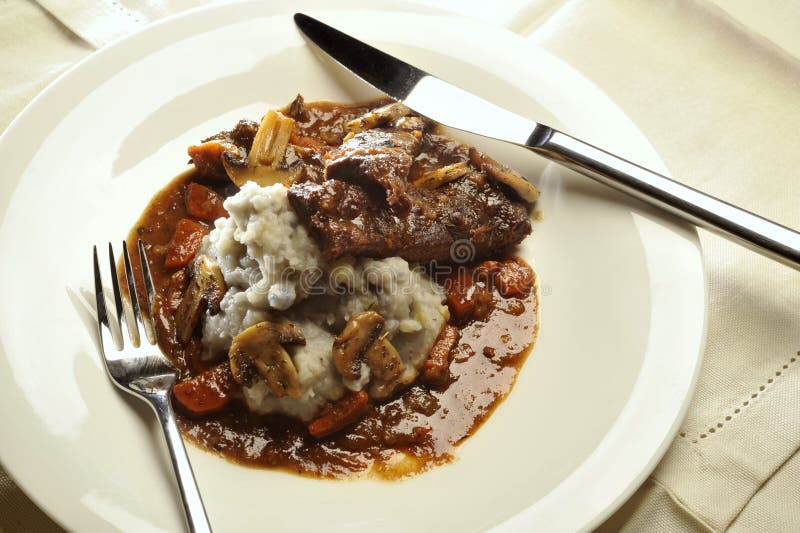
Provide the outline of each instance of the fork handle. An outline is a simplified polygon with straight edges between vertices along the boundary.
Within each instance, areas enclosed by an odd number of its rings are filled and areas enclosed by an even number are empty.
[[[645,202],[669,212],[693,224],[715,232],[765,256],[791,267],[800,270],[800,233],[670,179],[547,126],[538,125],[526,144],[528,148],[537,153]]]
[[[188,529],[191,533],[211,533],[211,529],[187,453],[176,420],[168,392],[161,394],[149,395],[148,400],[156,413],[164,434],[180,493]]]

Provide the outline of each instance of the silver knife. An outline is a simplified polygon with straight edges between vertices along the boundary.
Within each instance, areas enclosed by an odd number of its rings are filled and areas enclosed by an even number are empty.
[[[663,209],[693,224],[715,232],[779,262],[800,270],[800,233],[689,187],[550,127],[513,113],[474,95],[302,13],[296,13],[293,19],[301,31],[318,47],[338,63],[374,87],[419,113],[446,126],[522,146],[540,155],[659,208]]]

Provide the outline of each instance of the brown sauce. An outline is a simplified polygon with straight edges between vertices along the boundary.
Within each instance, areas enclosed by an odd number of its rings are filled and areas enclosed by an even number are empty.
[[[311,436],[302,422],[280,415],[257,415],[248,411],[240,399],[221,412],[201,417],[189,416],[178,409],[180,426],[184,436],[200,447],[237,463],[250,466],[281,469],[307,475],[329,478],[343,478],[371,474],[382,478],[393,479],[420,472],[453,459],[456,447],[466,438],[474,433],[512,389],[519,371],[536,339],[538,324],[537,290],[533,289],[523,296],[505,298],[493,288],[494,307],[486,319],[457,324],[461,337],[451,354],[450,377],[439,387],[431,387],[419,381],[385,403],[371,405],[357,424],[319,440]],[[185,346],[177,342],[173,323],[166,305],[171,275],[176,271],[164,266],[167,248],[179,219],[188,217],[184,199],[189,182],[201,180],[195,172],[186,172],[173,180],[155,196],[128,237],[129,247],[141,238],[147,250],[157,295],[154,312],[159,344],[179,369],[181,379],[186,379],[208,368],[199,358],[200,344],[197,335]],[[329,109],[316,109],[306,123],[301,125],[304,134],[340,139],[343,134],[339,126],[342,116],[356,117],[372,106],[337,107],[332,103]],[[419,161],[419,171],[466,159],[466,154],[446,146],[431,134],[431,140]],[[234,194],[236,187],[204,183],[224,196]]]

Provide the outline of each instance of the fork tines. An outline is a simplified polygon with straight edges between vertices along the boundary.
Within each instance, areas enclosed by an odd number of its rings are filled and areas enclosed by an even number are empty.
[[[108,243],[109,268],[110,272],[114,306],[114,316],[109,315],[99,264],[97,246],[93,246],[93,256],[98,328],[104,349],[114,345],[118,350],[123,348],[125,344],[122,332],[122,322],[126,325],[129,338],[134,347],[141,346],[143,336],[153,345],[156,341],[150,317],[155,293],[150,269],[143,243],[139,239],[138,247],[141,270],[147,298],[147,320],[143,316],[136,288],[134,271],[126,241],[122,242],[125,281],[127,288],[127,298],[122,297],[112,244]]]

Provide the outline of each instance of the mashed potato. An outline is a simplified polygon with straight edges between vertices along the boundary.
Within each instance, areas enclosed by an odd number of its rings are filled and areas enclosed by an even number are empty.
[[[312,419],[323,405],[342,396],[346,390],[362,390],[370,380],[369,368],[363,364],[360,379],[345,382],[335,369],[332,360],[333,336],[340,332],[350,315],[370,309],[383,317],[392,342],[406,365],[406,379],[413,379],[448,316],[441,289],[419,268],[398,257],[377,260],[364,258],[328,262],[323,259],[317,246],[299,222],[288,202],[286,188],[281,185],[263,187],[248,182],[239,192],[224,202],[231,217],[217,220],[214,229],[204,241],[202,251],[218,261],[228,288],[217,314],[205,316],[202,339],[208,357],[223,357],[237,333],[259,322],[284,317],[299,327],[306,338],[306,345],[288,348],[300,378],[301,398],[274,397],[264,381],[258,381],[243,391],[250,409],[260,413],[279,412],[305,420]]]
[[[300,273],[317,270],[321,262],[320,252],[298,220],[287,200],[287,189],[280,185],[263,188],[249,181],[238,193],[223,202],[231,217],[217,220],[207,242],[206,253],[216,258],[221,268],[228,286],[240,288],[248,301],[254,308],[284,311],[307,294],[298,292]]]

